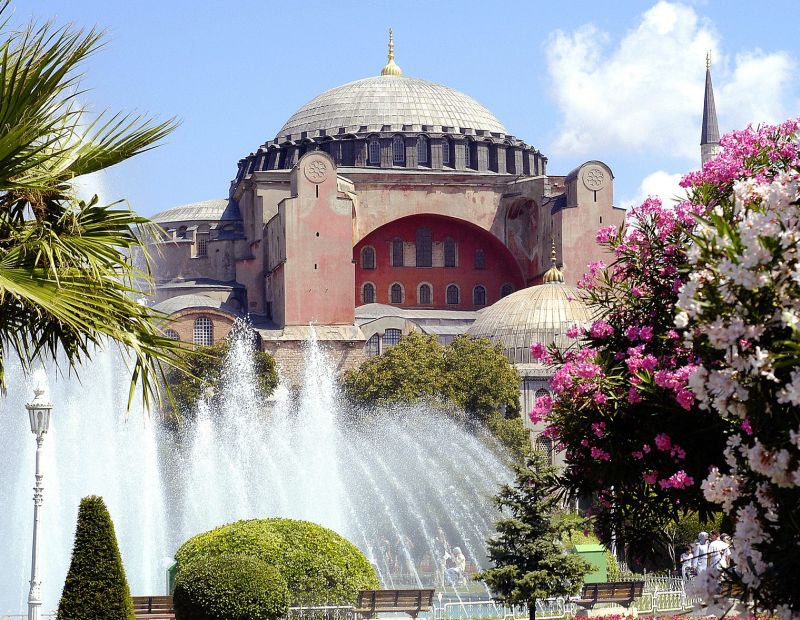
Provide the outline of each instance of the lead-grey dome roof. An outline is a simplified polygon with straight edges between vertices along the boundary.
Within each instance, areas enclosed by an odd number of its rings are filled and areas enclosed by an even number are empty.
[[[212,199],[174,207],[159,213],[151,217],[152,221],[161,224],[173,222],[194,221],[212,221],[235,220],[241,219],[237,204],[227,199]]]
[[[277,139],[299,139],[304,131],[309,138],[318,135],[335,135],[343,128],[343,133],[353,133],[367,131],[380,131],[386,126],[390,126],[392,131],[402,131],[406,125],[409,130],[422,131],[423,124],[431,131],[457,132],[461,128],[507,134],[505,127],[489,110],[467,95],[443,85],[420,79],[403,76],[382,75],[354,81],[324,92],[303,106],[286,122],[277,135]]]

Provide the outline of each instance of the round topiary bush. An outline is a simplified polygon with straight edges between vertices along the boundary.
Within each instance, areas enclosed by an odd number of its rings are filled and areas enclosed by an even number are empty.
[[[226,553],[233,553],[256,557],[276,568],[287,583],[290,594],[290,604],[343,604],[355,602],[359,589],[377,589],[380,585],[374,569],[366,558],[355,545],[331,530],[310,522],[277,518],[258,520],[241,521],[220,527],[192,538],[182,545],[176,554],[179,574],[184,567],[200,559],[204,560]]]
[[[57,612],[58,620],[133,620],[134,609],[111,518],[103,499],[97,496],[89,496],[82,499],[79,508],[73,553]]]
[[[277,620],[286,617],[289,595],[287,585],[276,568],[255,557],[228,553],[201,559],[181,567],[176,579],[173,597],[176,620]]]

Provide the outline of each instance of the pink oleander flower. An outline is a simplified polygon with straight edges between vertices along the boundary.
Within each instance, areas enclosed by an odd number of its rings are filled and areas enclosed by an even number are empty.
[[[601,339],[606,338],[614,334],[614,329],[611,325],[604,321],[600,320],[593,323],[590,329],[590,333],[592,337]]]
[[[606,426],[604,422],[592,423],[592,430],[595,435],[599,438],[603,437],[605,433],[605,428]]]
[[[597,243],[604,244],[608,243],[609,241],[617,235],[617,228],[614,224],[606,227],[601,228],[597,231],[596,238]]]
[[[647,484],[654,485],[658,478],[658,474],[655,470],[650,472],[643,473],[643,479]]]
[[[656,435],[654,441],[657,449],[661,451],[668,451],[672,448],[672,444],[670,436],[665,433],[661,433]]]
[[[533,408],[529,414],[529,418],[534,425],[544,420],[552,410],[553,400],[548,394],[537,398]]]
[[[596,447],[591,447],[591,456],[600,460],[609,461],[611,457],[609,453],[601,449]]]
[[[642,451],[637,451],[639,450],[631,452],[633,453],[630,455],[639,460],[643,459],[644,455]]]
[[[639,339],[639,328],[633,325],[626,328],[625,333],[626,338],[631,341],[635,341]]]
[[[680,389],[676,394],[676,400],[683,409],[687,410],[691,410],[692,406],[694,402],[695,398],[693,393],[687,389]]]
[[[566,332],[566,336],[571,339],[578,338],[582,333],[582,328],[577,325],[571,325]]]
[[[650,453],[651,452],[651,448],[649,444],[644,444],[642,447],[642,451],[646,454]]]
[[[642,288],[638,286],[634,285],[636,286],[631,287],[630,291],[632,296],[637,298],[641,298],[644,294],[644,292]]]
[[[628,392],[628,402],[631,404],[635,404],[641,402],[642,398],[638,391],[635,387],[631,387]]]
[[[653,336],[653,328],[650,326],[644,326],[639,331],[639,338],[643,341],[647,342],[651,340]]]
[[[668,478],[667,479],[659,480],[658,484],[663,489],[671,488],[676,489],[682,489],[694,484],[694,479],[684,471],[680,470]]]
[[[541,360],[547,355],[547,350],[544,344],[540,342],[536,342],[531,345],[530,348],[531,357],[536,360]]]
[[[593,396],[593,400],[596,404],[601,405],[605,404],[608,400],[608,399],[607,395],[603,393],[598,391],[599,392],[595,392]]]
[[[741,425],[741,429],[749,436],[753,436],[753,430],[750,421],[749,417],[745,417]]]

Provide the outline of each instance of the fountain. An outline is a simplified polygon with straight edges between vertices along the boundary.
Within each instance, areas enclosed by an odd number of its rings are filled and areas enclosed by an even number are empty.
[[[355,543],[375,565],[385,587],[432,585],[438,581],[434,540],[440,529],[451,546],[460,546],[472,567],[485,565],[485,544],[497,515],[488,498],[511,476],[502,455],[486,439],[467,432],[455,418],[419,406],[359,415],[349,410],[338,393],[332,365],[316,341],[308,342],[304,382],[298,396],[282,385],[268,402],[260,397],[247,353],[252,333],[240,328],[227,360],[223,389],[210,403],[200,403],[192,420],[185,420],[178,431],[166,429],[137,405],[126,415],[128,373],[118,352],[98,351],[91,365],[82,371],[82,382],[49,372],[54,413],[46,443],[42,545],[43,611],[55,610],[68,566],[80,498],[90,494],[103,495],[112,515],[132,594],[163,594],[166,570],[177,547],[192,535],[238,519],[280,516],[310,520],[332,528]],[[33,446],[23,404],[31,398],[33,381],[17,367],[9,367],[9,391],[0,403],[0,614],[24,610],[28,587],[32,512]]]

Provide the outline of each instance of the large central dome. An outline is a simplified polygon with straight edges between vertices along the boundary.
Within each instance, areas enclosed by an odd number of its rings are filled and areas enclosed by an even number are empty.
[[[399,75],[381,75],[351,82],[324,92],[299,109],[284,125],[276,137],[280,140],[298,139],[303,132],[307,132],[306,137],[370,131],[386,131],[387,126],[392,131],[425,131],[459,133],[462,128],[506,135],[507,131],[500,121],[486,108],[469,96],[448,87],[428,81]]]

